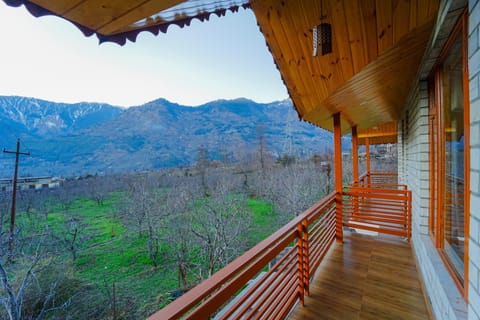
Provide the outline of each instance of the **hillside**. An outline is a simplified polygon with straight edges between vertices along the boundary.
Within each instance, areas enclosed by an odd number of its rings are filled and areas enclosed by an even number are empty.
[[[20,175],[58,175],[69,176],[90,173],[108,173],[182,166],[194,163],[200,147],[206,148],[210,159],[242,160],[251,156],[258,148],[259,136],[262,135],[273,158],[288,151],[302,157],[332,149],[332,137],[330,133],[307,123],[299,121],[290,100],[261,104],[245,99],[215,101],[196,107],[178,105],[161,98],[141,106],[124,109],[105,104],[93,103],[63,104],[25,97],[0,97],[0,125],[1,147],[14,148],[17,137],[21,138],[23,147],[31,152],[31,157],[22,157]],[[2,154],[0,158],[0,177],[9,177],[13,169],[13,156]]]

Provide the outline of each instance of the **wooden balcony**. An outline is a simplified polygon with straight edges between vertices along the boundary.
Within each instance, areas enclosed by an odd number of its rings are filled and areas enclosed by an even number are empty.
[[[361,185],[355,184],[340,192],[333,192],[269,237],[175,301],[149,318],[151,319],[287,319],[429,319],[409,242],[411,226],[411,191],[391,180],[391,176],[383,175],[383,181],[374,181],[373,176],[365,178]],[[360,233],[373,232],[375,236]]]
[[[374,236],[353,232],[345,232],[343,244],[335,243],[317,271],[310,285],[310,294],[304,299],[304,306],[297,306],[289,318],[290,320],[357,319],[430,319],[427,310],[410,245],[407,241],[399,237],[381,234]]]

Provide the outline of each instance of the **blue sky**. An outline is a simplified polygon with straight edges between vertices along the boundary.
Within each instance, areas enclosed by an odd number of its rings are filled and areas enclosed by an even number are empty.
[[[39,98],[59,102],[104,102],[121,106],[134,106],[162,97],[174,102],[187,105],[198,105],[212,100],[244,97],[260,102],[268,102],[286,99],[288,95],[266,46],[263,36],[259,31],[252,11],[240,9],[238,13],[229,13],[220,19],[213,15],[208,22],[193,21],[191,26],[183,29],[172,26],[167,34],[160,34],[156,37],[148,33],[142,33],[135,43],[128,42],[124,47],[110,43],[99,44],[95,36],[87,38],[73,25],[56,17],[33,18],[24,8],[10,8],[0,1],[0,29],[2,45],[0,52],[0,95],[16,95]]]

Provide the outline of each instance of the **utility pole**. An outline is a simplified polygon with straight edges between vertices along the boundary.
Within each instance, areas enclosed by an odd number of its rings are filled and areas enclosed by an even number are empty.
[[[12,198],[11,215],[10,224],[9,247],[9,260],[13,259],[13,247],[15,219],[16,203],[17,178],[18,174],[19,155],[30,155],[30,152],[20,152],[20,138],[17,141],[16,151],[9,151],[4,148],[2,152],[9,154],[14,154],[16,155],[14,175],[13,181]]]

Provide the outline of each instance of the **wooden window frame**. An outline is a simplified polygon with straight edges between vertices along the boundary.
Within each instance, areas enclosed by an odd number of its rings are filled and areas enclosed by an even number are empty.
[[[429,132],[429,188],[430,192],[429,201],[429,208],[428,229],[430,237],[435,244],[439,242],[438,235],[438,227],[436,216],[437,182],[437,177],[433,174],[437,171],[435,157],[437,157],[437,149],[435,136],[436,132],[436,127],[438,126],[437,119],[438,92],[435,87],[436,83],[433,76],[429,79],[428,86],[429,112],[428,120]]]
[[[468,301],[468,272],[469,260],[468,251],[470,208],[470,114],[468,75],[468,10],[465,9],[448,38],[447,42],[442,50],[438,60],[430,73],[428,90],[429,104],[429,172],[430,176],[429,181],[430,192],[428,226],[429,234],[454,282],[465,300]],[[463,280],[460,278],[443,250],[444,246],[444,204],[446,163],[444,158],[445,154],[445,122],[443,108],[443,91],[441,79],[442,74],[441,69],[450,50],[460,32],[462,35],[463,92],[464,121],[464,233]],[[432,131],[434,125],[436,132]]]

